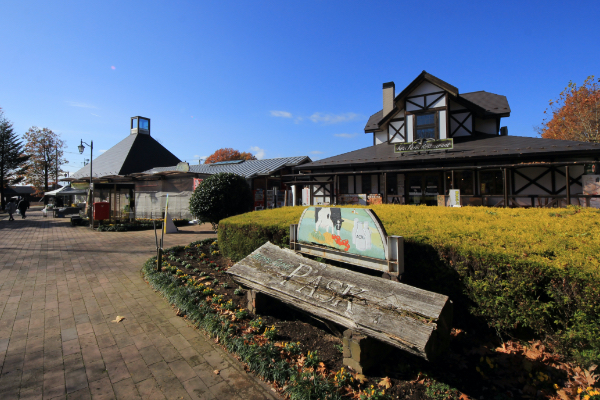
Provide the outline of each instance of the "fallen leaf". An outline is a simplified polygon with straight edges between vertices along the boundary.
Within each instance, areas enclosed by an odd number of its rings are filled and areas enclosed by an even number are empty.
[[[384,377],[378,384],[378,386],[384,387],[384,388],[388,389],[392,387],[392,383],[389,377]]]
[[[469,396],[464,393],[461,393],[461,395],[459,397],[460,400],[468,400],[470,399]]]
[[[220,370],[215,370],[212,372],[216,375],[219,375],[220,374]]]
[[[368,381],[367,377],[362,374],[357,373],[355,376],[355,380],[356,379],[362,384],[363,384]]]
[[[558,390],[557,393],[561,398],[561,399],[566,400],[570,400],[569,396],[568,396],[564,390]]]
[[[121,316],[116,316],[115,320],[111,321],[117,323],[118,323],[125,319],[125,317]]]

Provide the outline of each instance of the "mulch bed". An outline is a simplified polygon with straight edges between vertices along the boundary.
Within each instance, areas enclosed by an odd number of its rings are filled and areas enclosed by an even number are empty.
[[[576,392],[578,387],[594,386],[598,379],[590,370],[586,378],[585,371],[562,360],[560,356],[546,348],[539,341],[508,340],[504,342],[484,325],[476,324],[453,329],[449,351],[433,362],[428,362],[392,347],[378,355],[377,367],[365,376],[354,374],[364,388],[372,386],[386,389],[386,394],[392,398],[426,399],[467,398],[483,399],[536,398],[575,399],[580,397]],[[320,321],[273,299],[275,306],[269,315],[260,315],[267,327],[275,326],[277,330],[276,342],[299,342],[302,352],[315,351],[328,370],[337,372],[343,367],[341,334],[343,328],[326,321]],[[213,289],[216,295],[222,295],[224,303],[231,300],[237,308],[247,308],[246,291],[239,287],[225,271],[233,264],[231,260],[221,256],[216,241],[164,254],[168,263]]]

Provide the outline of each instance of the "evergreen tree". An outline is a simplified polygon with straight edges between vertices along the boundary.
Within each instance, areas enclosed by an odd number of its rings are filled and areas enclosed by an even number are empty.
[[[14,131],[12,123],[4,117],[2,110],[0,108],[0,190],[1,208],[5,209],[5,203],[4,192],[8,185],[14,185],[22,181],[27,168],[26,163],[30,157],[24,155],[22,143],[17,136]]]

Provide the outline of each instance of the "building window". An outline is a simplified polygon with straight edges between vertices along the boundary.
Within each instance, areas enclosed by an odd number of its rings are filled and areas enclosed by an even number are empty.
[[[362,191],[359,193],[366,194],[370,194],[371,192],[371,175],[362,175]]]
[[[436,139],[436,120],[435,113],[416,115],[415,134],[415,139],[429,139],[427,138]]]
[[[454,189],[459,189],[461,195],[473,195],[473,171],[466,171],[454,171]],[[450,173],[446,173],[446,186],[447,190],[452,188],[452,179]],[[445,193],[448,194],[448,192]]]
[[[502,171],[481,171],[479,176],[480,184],[480,193],[483,195],[503,195],[503,176]]]
[[[386,178],[386,182],[387,194],[389,195],[393,195],[404,194],[398,192],[398,174],[394,173],[388,173]]]
[[[348,194],[348,182],[349,176],[345,175],[341,175],[343,176],[339,176],[339,194]]]

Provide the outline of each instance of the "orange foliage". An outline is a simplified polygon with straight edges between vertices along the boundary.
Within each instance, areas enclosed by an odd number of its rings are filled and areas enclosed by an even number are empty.
[[[600,142],[600,80],[590,75],[579,88],[576,83],[571,81],[556,101],[551,100],[549,103],[552,114],[551,120],[544,120],[541,126],[537,128],[538,132],[543,138],[592,142]]]
[[[246,152],[240,152],[231,148],[223,148],[216,151],[210,156],[205,160],[205,164],[234,160],[256,160],[256,157],[250,153]]]

